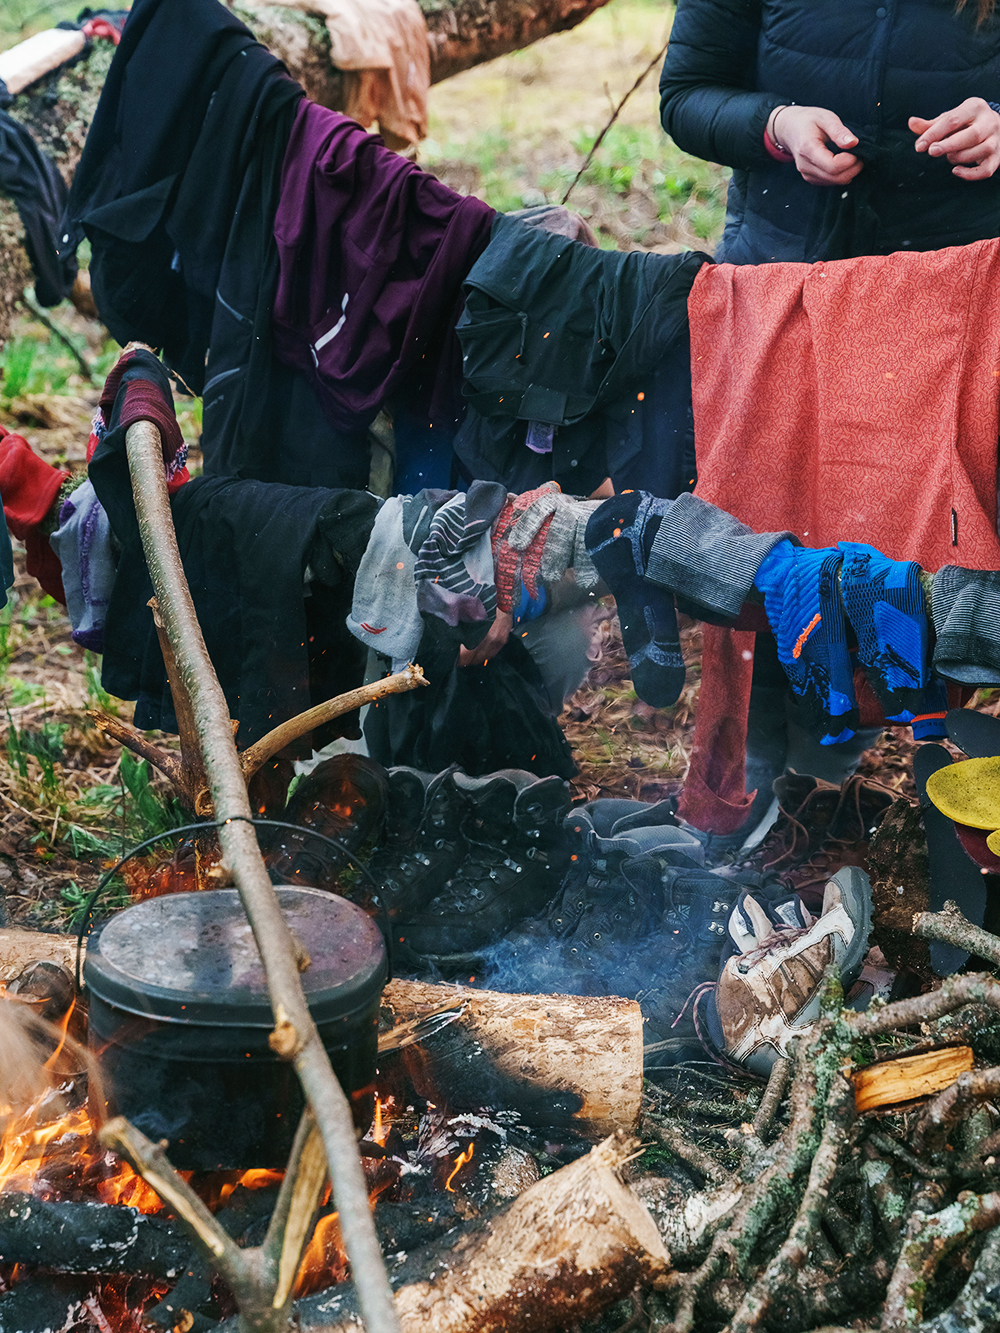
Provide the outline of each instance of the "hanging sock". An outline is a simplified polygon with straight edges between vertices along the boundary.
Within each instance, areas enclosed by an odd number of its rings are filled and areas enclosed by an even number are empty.
[[[685,681],[685,666],[679,642],[673,593],[647,581],[644,576],[645,565],[661,516],[672,503],[638,491],[627,491],[606,501],[591,515],[586,530],[586,548],[596,568],[615,597],[625,650],[628,656],[633,686],[638,697],[653,707],[669,707],[677,701]]]
[[[839,550],[795,547],[786,539],[777,544],[759,567],[754,586],[764,594],[767,617],[777,641],[779,659],[795,692],[804,702],[806,726],[821,733],[820,744],[831,745],[850,740],[859,722],[849,653],[847,649],[845,617],[836,578],[843,558]]]
[[[844,557],[841,578],[841,591],[846,612],[858,640],[859,659],[888,721],[910,723],[923,709],[923,693],[928,681],[928,629],[924,595],[919,580],[919,566],[914,562],[893,561],[871,546],[854,542],[841,542],[837,544]]]

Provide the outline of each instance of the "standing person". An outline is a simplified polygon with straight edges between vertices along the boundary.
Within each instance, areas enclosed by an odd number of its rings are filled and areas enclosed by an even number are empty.
[[[660,84],[662,126],[687,153],[733,167],[725,229],[716,259],[737,264],[825,260],[960,245],[1000,235],[1000,104],[1000,35],[996,0],[797,0],[679,0]],[[839,784],[850,775],[879,732],[862,729],[847,743],[822,747],[803,726],[770,635],[758,635],[747,737],[747,791],[758,791],[745,824],[735,834],[708,840],[718,860],[740,845],[769,809],[773,779],[788,768]]]
[[[679,0],[660,85],[662,126],[684,152],[733,167],[725,231],[716,259],[734,263],[818,260],[967,244],[1000,233],[1000,104],[1000,31],[993,0],[838,0]]]

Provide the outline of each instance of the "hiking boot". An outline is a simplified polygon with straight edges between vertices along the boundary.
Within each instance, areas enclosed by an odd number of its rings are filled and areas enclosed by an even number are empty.
[[[465,803],[455,784],[457,770],[449,769],[435,775],[402,766],[389,771],[389,812],[385,837],[368,862],[367,870],[380,886],[381,906],[391,920],[419,911],[440,891],[461,864],[469,849],[460,828],[465,814]]]
[[[773,781],[773,790],[778,802],[778,816],[769,832],[745,863],[765,873],[784,873],[804,862],[817,852],[828,834],[841,800],[841,788],[824,780],[789,770]]]
[[[741,885],[700,867],[701,844],[677,827],[627,829],[613,838],[602,838],[592,826],[587,809],[575,811],[566,822],[577,834],[586,833],[586,845],[579,845],[562,891],[544,918],[529,923],[507,939],[500,959],[508,982],[523,976],[555,990],[594,995],[618,994],[639,1000],[647,1025],[647,1040],[677,1037],[679,1046],[694,1038],[693,1030],[672,1031],[693,989],[716,978],[727,917]],[[595,811],[598,825],[607,828],[606,811]],[[658,839],[658,847],[643,846]]]
[[[846,991],[858,975],[868,947],[871,913],[871,890],[867,874],[858,867],[845,867],[826,884],[821,914],[810,926],[775,925],[766,912],[760,927],[768,934],[751,936],[754,948],[725,960],[713,993],[706,996],[705,1013],[710,1040],[727,1058],[765,1077],[778,1057],[787,1055],[791,1040],[808,1032],[819,1015],[825,968],[835,963]]]
[[[446,885],[421,909],[399,920],[393,939],[398,959],[411,967],[424,968],[430,965],[447,972],[477,964],[482,949],[500,940],[517,922],[544,907],[557,891],[572,857],[571,841],[562,827],[570,802],[568,785],[559,778],[541,778],[520,770],[507,770],[477,779],[456,772],[453,785],[465,807],[461,827],[467,851]]]
[[[330,890],[338,888],[342,873],[353,864],[353,855],[363,858],[384,832],[390,785],[385,768],[366,756],[349,753],[327,758],[297,784],[281,816],[283,821],[303,826],[302,834],[285,829],[274,830],[264,859],[274,883],[297,884]],[[309,836],[307,828],[340,842],[345,850],[339,851],[325,842]]]

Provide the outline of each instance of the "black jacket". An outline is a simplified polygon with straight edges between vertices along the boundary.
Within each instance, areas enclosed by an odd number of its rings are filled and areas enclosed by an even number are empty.
[[[219,276],[240,192],[262,137],[279,118],[287,140],[291,106],[304,94],[276,60],[226,7],[211,0],[135,0],[113,60],[71,188],[62,253],[72,254],[85,233],[92,243],[91,280],[100,316],[119,343],[137,339],[162,348],[166,359],[196,394],[201,394]]]
[[[914,152],[915,135],[906,127],[910,115],[932,118],[973,96],[1000,102],[1000,14],[977,28],[975,0],[957,14],[952,0],[838,0],[680,0],[661,79],[661,114],[664,127],[683,151],[733,167],[726,231],[717,258],[739,263],[847,257],[856,254],[936,249],[995,236],[1000,232],[1000,172],[987,181],[967,182],[953,176],[949,162]],[[771,108],[792,103],[825,107],[835,112],[861,140],[860,152],[867,165],[846,190],[808,185],[792,165],[775,162],[763,147],[763,133]]]
[[[524,491],[551,477],[575,494],[588,494],[610,474],[615,479],[640,456],[664,447],[679,458],[684,454],[684,431],[665,441],[651,418],[677,390],[676,372],[667,376],[661,392],[653,393],[653,383],[667,362],[687,373],[687,300],[693,281],[708,256],[696,251],[670,256],[604,251],[501,215],[494,221],[492,241],[466,278],[467,303],[457,327],[463,355],[464,393],[470,408],[455,440],[455,451],[471,475]],[[555,426],[552,453],[536,456],[524,443],[529,421]],[[546,473],[528,471],[541,457]]]

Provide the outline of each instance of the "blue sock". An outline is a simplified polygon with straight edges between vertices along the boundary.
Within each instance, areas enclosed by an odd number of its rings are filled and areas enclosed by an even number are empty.
[[[766,614],[777,642],[778,656],[795,693],[803,700],[806,725],[821,733],[821,743],[831,745],[851,739],[858,721],[844,615],[836,576],[843,556],[834,548],[818,549],[795,547],[787,538],[776,545],[759,568],[754,585],[764,594]]]
[[[922,695],[911,724],[913,738],[920,741],[947,738],[948,732],[945,720],[949,706],[946,680],[930,671],[930,677]]]
[[[853,542],[839,542],[844,559],[841,577],[841,591],[846,611],[858,641],[859,659],[888,720],[909,723],[922,708],[924,689],[928,681],[928,629],[924,595],[919,580],[919,567],[916,563],[891,560],[871,546]]]

